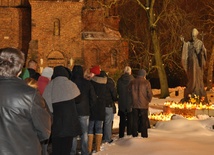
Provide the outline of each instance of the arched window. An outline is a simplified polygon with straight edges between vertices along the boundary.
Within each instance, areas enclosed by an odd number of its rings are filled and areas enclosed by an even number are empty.
[[[100,51],[98,49],[94,48],[90,51],[92,51],[93,58],[95,58],[95,62],[93,63],[97,64],[100,64]]]
[[[47,60],[47,62],[49,67],[54,67],[60,65],[67,67],[67,60],[61,52],[57,51],[53,51],[48,55]]]
[[[113,67],[117,67],[118,63],[117,65],[118,61],[117,63],[117,57],[118,53],[116,49],[111,49],[110,54],[111,52],[111,66]]]
[[[55,19],[54,22],[54,28],[53,35],[55,36],[59,36],[60,34],[60,20],[59,19]]]

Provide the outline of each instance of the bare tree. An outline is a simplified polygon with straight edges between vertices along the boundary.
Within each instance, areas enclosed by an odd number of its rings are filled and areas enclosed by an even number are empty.
[[[158,76],[160,80],[161,93],[161,97],[165,97],[168,95],[167,76],[170,76],[169,73],[176,74],[172,77],[183,81],[183,85],[187,82],[185,73],[181,64],[181,49],[182,43],[179,38],[182,34],[186,40],[191,39],[190,33],[194,27],[198,28],[201,33],[204,29],[204,24],[202,24],[200,15],[204,13],[198,11],[202,6],[201,1],[193,0],[193,2],[195,7],[192,7],[192,3],[189,3],[189,1],[183,0],[175,1],[177,0],[165,0],[161,1],[149,0],[137,0],[128,2],[122,4],[127,6],[125,6],[125,11],[120,14],[122,18],[121,23],[121,32],[124,36],[128,38],[131,43],[130,53],[134,53],[131,58],[135,58],[134,62],[138,64],[138,66],[146,68],[150,73],[154,72],[156,69],[158,72]],[[134,2],[139,6],[134,5]],[[131,32],[130,29],[135,29]],[[168,72],[166,77],[166,70]],[[127,18],[129,19],[122,19]]]
[[[117,2],[117,6],[119,6],[119,14],[121,18],[120,25],[120,31],[122,35],[130,44],[130,62],[135,69],[144,68],[148,71],[149,75],[158,75],[160,85],[161,93],[161,98],[166,98],[169,94],[168,85],[168,81],[167,77],[169,72],[177,75],[172,77],[179,78],[185,82],[187,81],[186,78],[185,73],[180,63],[181,55],[181,49],[182,43],[180,40],[180,35],[183,35],[186,40],[190,39],[191,30],[195,27],[201,32],[205,29],[204,24],[200,21],[204,19],[200,16],[205,13],[199,9],[202,7],[202,1],[194,0],[190,3],[189,1],[185,0],[160,0],[162,1],[154,0],[109,0],[104,1],[100,0],[95,0],[101,5],[106,8],[111,9],[113,5]],[[192,7],[192,3],[194,3],[194,7]]]
[[[206,77],[207,83],[207,90],[208,90],[212,89],[213,81],[213,74],[214,56],[214,40],[213,42],[214,34],[213,36],[214,28],[214,2],[212,0],[208,0],[206,1],[202,1],[204,5],[204,7],[200,10],[203,12],[202,17],[205,26],[208,31],[206,35],[206,38],[210,38],[206,41],[210,42],[209,45],[210,45],[209,48],[211,48],[210,53],[208,57],[209,58],[207,68],[207,79]]]
[[[164,98],[168,96],[169,96],[168,83],[164,64],[162,58],[160,43],[160,39],[157,26],[161,18],[163,18],[170,3],[170,0],[163,0],[161,4],[157,2],[154,0],[147,0],[143,2],[139,0],[135,0],[139,6],[140,6],[141,10],[145,11],[147,20],[147,22],[143,22],[147,25],[147,29],[149,30],[149,33],[147,33],[148,37],[148,39],[151,38],[151,48],[148,46],[146,46],[150,48],[144,48],[151,51],[152,51],[150,55],[154,56],[155,64],[152,66],[155,67],[157,69],[160,82],[161,96],[159,97]],[[146,51],[145,49],[144,52]]]

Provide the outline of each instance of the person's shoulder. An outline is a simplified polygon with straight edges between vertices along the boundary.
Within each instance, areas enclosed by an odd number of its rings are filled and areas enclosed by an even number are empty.
[[[130,76],[129,74],[129,78],[132,80],[135,79],[135,78],[132,74]]]
[[[122,75],[118,78],[117,82],[121,81],[122,79]]]
[[[35,73],[39,76],[40,76],[42,75],[38,72]]]
[[[151,84],[149,80],[145,79],[146,84],[149,86],[151,86]]]
[[[20,90],[16,92],[18,93],[27,94],[31,95],[30,94],[34,95],[32,94],[35,94],[37,91],[37,89],[33,87],[31,87],[31,86],[27,84],[28,83],[23,80],[21,80],[16,82],[20,83],[16,86],[19,87],[16,89]]]
[[[27,70],[27,68],[23,68],[21,74],[18,76],[23,79],[23,80],[31,76],[30,75],[28,68]]]
[[[112,78],[108,77],[107,80],[107,81],[111,83],[115,83],[115,82]]]
[[[84,84],[89,85],[91,85],[91,81],[84,78],[81,78],[80,81],[81,82]]]

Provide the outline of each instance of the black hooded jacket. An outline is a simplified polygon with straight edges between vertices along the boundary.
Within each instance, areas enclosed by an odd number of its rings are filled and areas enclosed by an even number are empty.
[[[131,80],[135,79],[134,78],[133,76],[128,74],[129,73],[126,73],[124,74],[118,79],[117,84],[117,92],[119,97],[118,102],[119,107],[119,111],[126,112],[131,112],[132,109],[131,108],[132,99],[131,98],[131,92],[128,91],[128,86]]]
[[[104,75],[101,74],[99,75],[94,76],[91,80],[91,82],[95,90],[96,96],[97,96],[97,100],[93,106],[92,105],[91,111],[90,120],[97,121],[104,121],[105,119],[105,114],[106,100],[107,84],[106,86],[107,82],[107,77]]]
[[[53,112],[52,138],[53,137],[69,137],[67,136],[75,137],[81,134],[81,128],[76,107],[75,100],[76,97],[79,96],[80,92],[76,84],[69,79],[70,75],[67,69],[63,66],[56,66],[55,68],[54,66],[54,71],[52,76],[52,80],[47,85],[43,94],[43,96],[47,103],[51,112]]]
[[[80,95],[79,97],[75,99],[77,108],[78,115],[81,116],[89,116],[90,114],[90,108],[91,108],[93,104],[95,104],[97,96],[96,96],[94,88],[90,81],[85,79],[83,76],[83,70],[82,66],[78,65],[76,65],[73,67],[72,74],[72,81],[76,84],[79,89],[81,94]]]
[[[114,80],[107,75],[105,71],[101,71],[101,74],[103,74],[103,76],[107,77],[106,90],[105,97],[106,103],[106,107],[112,107],[114,106],[114,102],[118,101],[117,100],[117,93],[115,84]]]

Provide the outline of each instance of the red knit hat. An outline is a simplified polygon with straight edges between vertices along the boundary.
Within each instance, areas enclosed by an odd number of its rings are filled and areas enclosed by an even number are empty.
[[[94,75],[99,75],[100,73],[100,67],[98,66],[93,66],[90,70],[90,72],[96,74]]]

